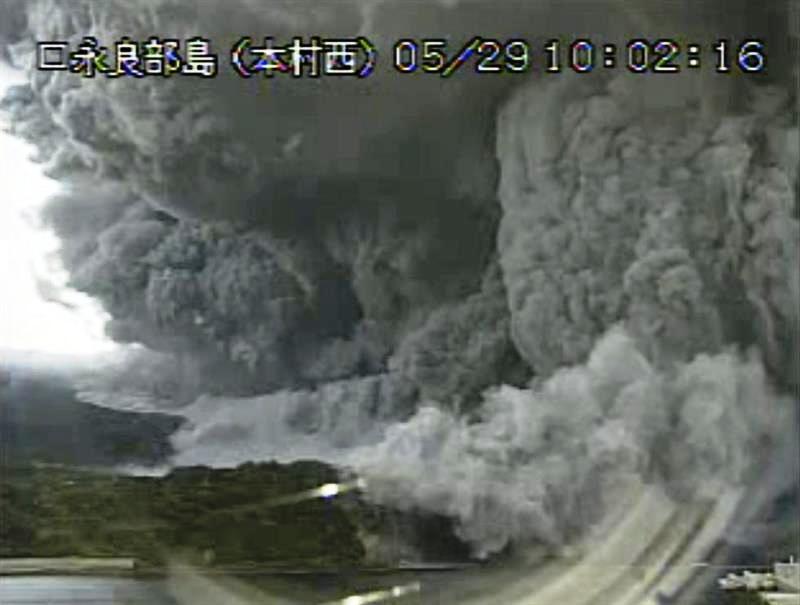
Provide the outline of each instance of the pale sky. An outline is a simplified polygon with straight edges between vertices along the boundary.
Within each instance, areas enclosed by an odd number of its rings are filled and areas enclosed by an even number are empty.
[[[58,190],[57,183],[43,175],[40,166],[30,160],[33,148],[0,129],[0,357],[20,355],[28,358],[32,354],[81,358],[113,350],[115,346],[104,334],[105,314],[96,302],[87,296],[66,287],[67,276],[57,257],[58,241],[54,234],[41,226],[40,211],[49,196]],[[9,85],[21,81],[20,75],[0,64],[0,96]],[[8,123],[8,116],[0,114],[0,128],[4,129]]]

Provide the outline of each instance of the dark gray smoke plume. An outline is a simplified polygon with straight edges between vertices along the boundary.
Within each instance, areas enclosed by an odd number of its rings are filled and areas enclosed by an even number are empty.
[[[35,143],[47,171],[66,185],[46,211],[75,287],[98,298],[112,316],[107,332],[117,341],[143,345],[82,381],[83,397],[108,406],[178,408],[191,422],[174,438],[178,463],[230,464],[252,459],[318,456],[365,474],[373,498],[451,515],[479,554],[494,552],[514,538],[554,544],[577,537],[614,505],[614,491],[632,478],[663,482],[682,494],[747,482],[780,427],[793,426],[800,332],[800,223],[798,219],[798,13],[787,13],[790,3],[581,1],[440,1],[255,2],[33,0],[4,7],[1,34],[15,63],[30,66],[34,40],[100,39],[207,36],[222,56],[238,36],[368,36],[383,52],[378,73],[366,79],[241,80],[224,64],[218,79],[86,79],[60,72],[30,72],[30,84],[13,89],[4,101],[15,133]],[[768,74],[721,76],[708,64],[697,72],[647,75],[623,73],[429,76],[397,74],[391,67],[390,48],[399,37],[444,37],[457,45],[475,35],[533,39],[588,37],[621,43],[631,37],[679,36],[708,44],[719,38],[763,38],[769,51]]]

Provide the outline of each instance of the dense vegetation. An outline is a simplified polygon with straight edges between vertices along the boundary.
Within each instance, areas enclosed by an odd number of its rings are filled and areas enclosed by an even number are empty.
[[[274,566],[333,567],[359,565],[365,554],[353,519],[359,507],[343,498],[328,500],[313,498],[290,504],[280,504],[280,499],[337,479],[334,470],[316,462],[298,462],[290,465],[248,464],[229,470],[214,470],[203,467],[177,469],[165,477],[129,477],[43,465],[7,468],[0,486],[0,556],[130,556],[156,566],[168,557],[178,555],[200,564],[244,565],[249,563]]]

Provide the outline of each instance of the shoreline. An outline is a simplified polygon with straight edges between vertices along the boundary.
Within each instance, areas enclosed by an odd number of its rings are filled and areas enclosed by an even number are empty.
[[[190,570],[206,575],[231,575],[235,576],[258,575],[338,575],[351,573],[380,575],[385,574],[458,571],[480,566],[474,563],[405,563],[397,566],[371,567],[345,567],[341,568],[321,567],[268,567],[255,565],[198,567],[189,565],[156,566],[140,562],[134,558],[116,557],[103,558],[99,557],[27,557],[23,558],[0,558],[0,577],[27,576],[90,576],[123,577],[164,577],[177,570]]]
[[[16,557],[12,558],[0,558],[0,576],[39,575],[92,575],[97,574],[120,575],[134,575],[139,571],[135,558],[120,557]]]

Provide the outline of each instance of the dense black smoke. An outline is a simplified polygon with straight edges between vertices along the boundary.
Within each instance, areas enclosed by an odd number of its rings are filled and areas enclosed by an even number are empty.
[[[15,133],[34,142],[48,173],[66,185],[46,210],[75,287],[98,298],[112,316],[107,332],[117,341],[144,345],[82,382],[84,397],[113,407],[179,407],[192,423],[176,435],[177,461],[228,464],[254,458],[322,456],[371,476],[374,496],[451,515],[480,554],[495,551],[515,536],[554,543],[573,537],[610,507],[614,488],[632,476],[696,491],[700,485],[737,484],[751,477],[754,454],[789,416],[792,405],[782,394],[797,388],[800,327],[797,55],[800,27],[783,2],[759,7],[747,2],[476,2],[338,1],[330,6],[307,2],[62,1],[34,0],[5,8],[3,38],[15,63],[30,66],[34,40],[163,36],[207,36],[222,56],[238,36],[367,35],[383,52],[378,72],[368,79],[241,80],[223,65],[218,79],[84,79],[62,72],[30,72],[30,84],[12,89],[4,102]],[[762,38],[770,52],[768,74],[720,76],[708,64],[696,73],[636,75],[619,71],[594,74],[400,75],[391,68],[390,48],[398,37],[444,37],[455,47],[476,34],[504,39],[584,36],[620,43],[631,37],[679,36],[708,44],[719,38]]]

